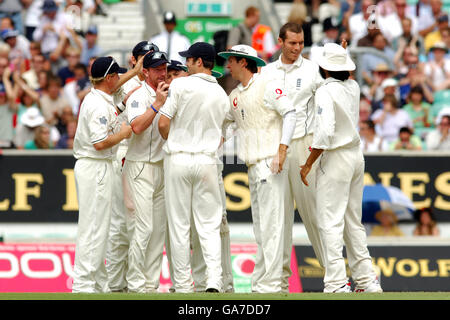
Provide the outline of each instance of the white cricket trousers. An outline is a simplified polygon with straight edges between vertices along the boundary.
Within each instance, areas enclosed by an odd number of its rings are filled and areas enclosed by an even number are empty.
[[[222,268],[223,290],[225,292],[230,293],[234,292],[233,276],[231,262],[231,246],[229,225],[227,220],[226,201],[226,195],[224,187],[222,174],[223,168],[223,164],[218,164],[218,178],[221,196],[222,210],[222,221],[220,226],[221,248],[221,262]],[[192,253],[191,260],[192,274],[196,293],[197,292],[202,292],[206,290],[206,264],[204,260],[200,242],[197,231],[194,224],[191,224],[191,239]]]
[[[127,146],[123,146],[119,145],[116,155],[116,157],[113,161],[113,194],[111,220],[107,250],[106,266],[108,275],[110,289],[113,291],[118,291],[126,289],[127,287],[126,275],[128,267],[129,233],[126,221],[126,209],[124,203],[124,193],[122,179],[122,160],[125,156],[127,151]]]
[[[128,202],[132,202],[133,211],[128,213],[128,223],[132,225],[130,238],[130,242],[128,255],[129,259],[128,271],[126,276],[129,292],[142,293],[147,293],[156,292],[159,287],[164,245],[166,226],[166,218],[164,194],[164,171],[162,161],[158,163],[138,162],[126,160],[123,170],[124,179],[126,180],[126,187],[130,191],[125,193]]]
[[[309,186],[305,186],[301,180],[300,173],[300,166],[305,164],[310,153],[309,148],[312,143],[313,135],[311,134],[301,138],[292,140],[288,149],[287,156],[289,160],[288,167],[289,187],[286,193],[286,216],[285,239],[283,263],[283,280],[282,284],[283,292],[289,292],[289,278],[292,273],[290,267],[292,248],[292,234],[295,214],[294,201],[296,205],[309,239],[319,263],[323,266],[323,251],[324,251],[322,242],[319,232],[316,211],[316,196],[315,171],[319,162],[314,163],[308,176]]]
[[[364,158],[359,146],[349,148],[340,148],[323,152],[316,172],[317,194],[316,198],[319,229],[324,244],[324,265],[325,269],[324,286],[324,292],[333,292],[348,282],[345,263],[343,256],[343,247],[345,243],[348,262],[353,279],[357,286],[365,287],[376,278],[371,259],[367,246],[366,231],[361,221],[362,213],[362,204],[364,168]]]
[[[220,233],[220,226],[222,219],[222,202],[218,179],[217,158],[202,154],[175,153],[177,154],[166,154],[164,159],[165,181],[165,192],[170,241],[170,251],[172,259],[173,277],[176,293],[188,293],[194,291],[190,263],[191,259],[190,244],[190,229],[192,217],[197,230],[206,266],[206,287],[222,290],[221,244]]]
[[[113,174],[112,161],[87,158],[77,159],[74,167],[74,171],[76,186],[79,208],[79,213],[74,268],[74,278],[72,290],[73,293],[96,293],[109,292],[108,279],[105,263],[108,236],[110,225],[112,194],[112,182]]]
[[[270,170],[272,158],[266,158],[248,167],[248,173],[254,234],[257,245],[257,252],[255,262],[255,267],[252,276],[252,291],[259,293],[272,293],[281,292],[283,261],[284,235],[285,225],[285,193],[288,187],[288,173],[286,169],[277,174],[272,174]],[[284,166],[288,166],[287,159]]]

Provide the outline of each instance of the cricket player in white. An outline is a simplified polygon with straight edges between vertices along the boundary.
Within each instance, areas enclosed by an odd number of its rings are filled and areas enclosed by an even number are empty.
[[[230,239],[230,232],[227,219],[226,202],[226,195],[223,183],[222,170],[223,172],[223,165],[222,160],[218,159],[219,170],[218,171],[218,177],[221,194],[223,212],[222,221],[220,228],[221,244],[221,254],[223,285],[223,292],[234,292],[234,286],[231,262]],[[206,264],[204,260],[200,242],[196,228],[194,223],[191,223],[191,246],[192,250],[191,261],[192,274],[195,286],[195,292],[204,292],[206,289]],[[176,78],[188,76],[187,67],[180,62],[172,59],[170,63],[167,67],[167,79],[166,81],[169,85]],[[171,278],[172,282],[173,270],[170,249],[170,243],[169,234],[166,229],[166,255],[168,259]],[[223,74],[212,71],[212,75],[219,79]],[[169,291],[174,292],[174,286]],[[221,154],[219,150],[219,158]]]
[[[319,166],[315,172],[317,188],[316,202],[319,228],[323,242],[325,275],[324,280],[324,293],[352,292],[346,273],[346,269],[343,253],[343,246],[345,242],[348,261],[355,287],[355,292],[382,292],[372,265],[372,261],[367,247],[366,232],[361,222],[364,168],[364,157],[359,145],[360,139],[357,128],[359,112],[360,89],[356,81],[349,79],[350,71],[355,70],[355,65],[343,47],[330,42],[323,47],[317,61],[326,80],[316,92],[316,122],[311,153],[300,171],[301,178],[304,184],[308,186],[307,176],[314,162],[320,157]]]
[[[229,104],[226,93],[211,74],[216,54],[213,46],[204,42],[197,42],[179,54],[187,58],[189,76],[172,80],[168,101],[160,111],[159,130],[162,136],[168,140],[163,147],[166,154],[164,159],[166,204],[169,226],[170,243],[173,265],[175,290],[180,293],[193,292],[194,288],[190,265],[190,229],[192,216],[198,233],[207,270],[206,292],[218,292],[222,290],[221,246],[220,231],[223,210],[218,179],[217,151],[220,145],[222,136],[222,127],[226,114],[229,110]]]
[[[112,292],[126,292],[128,287],[126,279],[126,275],[128,267],[129,233],[132,233],[132,224],[127,225],[126,216],[126,211],[124,203],[124,192],[122,180],[122,169],[125,157],[128,147],[128,140],[122,140],[119,144],[113,160],[114,177],[112,210],[110,228],[107,251],[107,262],[106,266],[108,274],[110,288]],[[142,71],[136,75],[121,86],[113,95],[115,106],[121,112],[118,116],[118,122],[128,122],[126,103],[130,95],[144,83],[145,77]],[[156,46],[146,41],[141,41],[133,48],[131,60],[134,67],[140,58],[150,51],[160,51]]]
[[[278,81],[257,73],[257,67],[266,65],[264,61],[258,58],[256,50],[246,45],[236,45],[229,50],[218,54],[227,60],[227,67],[230,71],[232,77],[241,83],[231,92],[229,98],[232,106],[226,120],[236,123],[238,138],[238,157],[245,162],[248,167],[248,171],[254,234],[258,247],[254,271],[252,277],[252,291],[260,293],[282,292],[282,276],[285,218],[285,210],[284,199],[288,186],[287,170],[283,169],[285,164],[287,150],[295,129],[296,117],[295,108]]]
[[[164,142],[158,131],[159,109],[165,102],[169,85],[165,83],[168,59],[165,53],[157,51],[146,55],[144,59],[143,70],[145,77],[145,83],[127,99],[128,120],[133,130],[133,134],[130,140],[123,171],[124,178],[130,191],[126,196],[131,198],[126,202],[132,202],[134,210],[129,213],[129,218],[134,226],[131,234],[128,258],[129,262],[127,276],[128,288],[129,292],[142,293],[157,292],[159,285],[164,246],[166,219],[164,192],[163,146]]]
[[[113,195],[113,171],[112,162],[114,155],[112,147],[131,136],[131,127],[123,123],[117,133],[113,133],[117,122],[116,111],[111,94],[114,92],[119,80],[118,72],[123,74],[126,70],[119,67],[112,57],[102,57],[95,60],[92,66],[91,73],[92,81],[94,86],[85,98],[80,108],[78,124],[74,141],[74,156],[77,160],[74,169],[75,178],[79,207],[79,214],[76,247],[74,267],[74,278],[72,292],[77,293],[83,292],[87,293],[110,292],[105,264],[107,242],[110,224],[111,206]]]
[[[261,73],[281,82],[296,109],[297,119],[296,127],[287,154],[288,161],[287,166],[289,182],[289,188],[286,192],[286,220],[282,287],[284,292],[289,292],[289,278],[292,273],[290,267],[292,247],[292,233],[294,218],[294,200],[319,263],[323,266],[323,248],[317,225],[317,217],[315,213],[315,184],[312,180],[309,189],[300,182],[298,167],[306,161],[312,141],[314,125],[314,93],[323,80],[319,73],[319,69],[317,64],[301,56],[304,45],[304,34],[300,24],[289,22],[281,27],[279,34],[278,42],[281,47],[281,54],[278,60],[262,68]],[[311,169],[315,170],[316,166]]]

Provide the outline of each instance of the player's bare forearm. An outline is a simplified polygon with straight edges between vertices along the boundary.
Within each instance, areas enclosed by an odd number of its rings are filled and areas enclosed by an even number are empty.
[[[161,116],[158,123],[158,128],[161,135],[164,140],[167,140],[170,129],[170,119],[163,115],[161,115]]]
[[[150,108],[148,108],[145,113],[136,118],[131,124],[131,127],[134,133],[139,135],[140,134],[146,130],[152,123],[156,115],[156,113]]]
[[[306,186],[309,186],[307,179],[306,180],[307,176],[311,170],[312,167],[315,162],[323,152],[325,150],[321,149],[312,149],[312,150],[309,156],[304,165],[300,166],[301,170],[300,171],[300,175],[303,182]]]
[[[114,134],[110,135],[104,140],[95,144],[94,143],[94,148],[98,151],[107,149],[112,147],[121,142],[122,140],[127,139],[131,137],[132,131],[131,126],[127,125],[124,123],[122,123],[120,131]]]

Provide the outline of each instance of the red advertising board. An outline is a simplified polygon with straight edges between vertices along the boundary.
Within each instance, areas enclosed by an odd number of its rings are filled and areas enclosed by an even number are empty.
[[[75,254],[75,244],[21,244],[0,244],[0,292],[71,292],[73,277],[73,266]],[[251,292],[251,277],[254,267],[257,248],[255,244],[231,244],[231,255],[234,284],[236,292]],[[302,292],[302,288],[298,274],[297,260],[293,249],[291,261],[291,269],[293,273],[289,280],[290,292]],[[164,251],[159,292],[168,292],[172,284],[170,277],[168,261]]]

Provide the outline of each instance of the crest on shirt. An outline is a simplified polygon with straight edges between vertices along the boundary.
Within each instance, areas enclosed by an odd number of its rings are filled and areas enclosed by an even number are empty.
[[[302,80],[301,78],[298,78],[296,82],[296,88],[297,90],[300,89]]]
[[[135,100],[131,103],[131,107],[134,108],[138,108],[139,107],[139,103]]]
[[[236,110],[237,106],[238,103],[237,102],[237,97],[234,98],[232,104],[233,102],[233,106]]]
[[[323,110],[319,105],[318,109],[318,113],[317,111],[318,115],[321,115]]]
[[[99,118],[99,122],[104,125],[108,124],[107,123],[107,120],[105,116],[101,116],[103,117]]]

